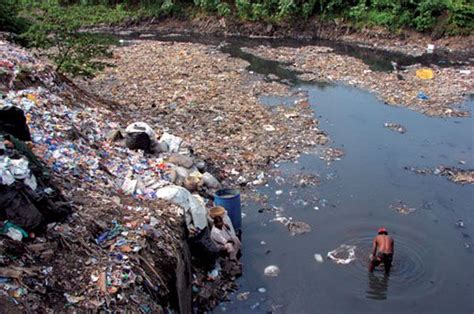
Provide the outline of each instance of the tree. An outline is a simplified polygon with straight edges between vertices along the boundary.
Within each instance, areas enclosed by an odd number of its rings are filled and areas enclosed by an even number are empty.
[[[108,36],[80,31],[81,24],[79,20],[68,14],[66,10],[58,5],[45,2],[32,8],[32,13],[33,22],[28,31],[21,35],[21,38],[27,42],[29,46],[40,48],[56,65],[56,71],[70,74],[74,76],[80,75],[88,77],[92,76],[99,70],[103,69],[107,64],[99,59],[110,55],[109,47],[115,41]]]

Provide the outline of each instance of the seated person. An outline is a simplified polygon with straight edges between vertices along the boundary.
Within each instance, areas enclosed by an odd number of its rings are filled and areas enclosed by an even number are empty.
[[[237,254],[239,253],[241,246],[240,240],[234,235],[232,235],[231,230],[229,226],[223,222],[222,216],[217,216],[213,218],[214,225],[211,231],[211,236],[210,234],[211,239],[214,243],[220,250],[225,252],[229,256],[231,260],[237,261]]]

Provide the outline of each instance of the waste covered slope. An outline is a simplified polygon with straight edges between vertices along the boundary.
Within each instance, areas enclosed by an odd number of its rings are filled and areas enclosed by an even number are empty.
[[[65,203],[72,208],[72,212],[64,222],[43,223],[41,230],[17,226],[8,230],[24,230],[19,239],[2,232],[0,236],[0,308],[5,309],[31,311],[63,311],[69,308],[123,310],[151,312],[161,312],[165,307],[188,312],[191,308],[190,284],[191,274],[188,250],[185,239],[184,219],[181,208],[164,200],[125,196],[120,190],[127,172],[153,169],[152,161],[144,160],[143,153],[112,144],[105,136],[128,118],[110,105],[99,101],[53,71],[48,62],[37,59],[28,52],[5,41],[0,41],[0,108],[13,106],[23,110],[33,143],[27,145],[38,159],[41,165],[50,172],[50,184],[63,195]],[[18,177],[14,177],[15,182],[3,182],[7,171],[2,168],[2,187],[20,183]],[[11,141],[6,141],[5,151],[13,150]],[[48,193],[41,185],[35,192]],[[32,167],[25,157],[23,162]]]
[[[259,95],[287,95],[291,92],[287,86],[274,82],[266,82],[260,77],[253,75],[246,70],[248,63],[221,52],[215,47],[201,44],[172,42],[144,41],[127,46],[119,47],[115,50],[113,59],[107,60],[116,66],[107,69],[87,84],[87,88],[106,98],[117,102],[124,107],[146,115],[150,124],[159,123],[172,130],[174,134],[189,140],[196,153],[218,167],[220,177],[226,182],[237,182],[244,184],[255,179],[260,169],[278,160],[295,158],[299,152],[307,148],[327,141],[326,136],[318,130],[316,122],[305,96],[295,106],[289,107],[280,106],[272,108],[265,106],[259,102]]]

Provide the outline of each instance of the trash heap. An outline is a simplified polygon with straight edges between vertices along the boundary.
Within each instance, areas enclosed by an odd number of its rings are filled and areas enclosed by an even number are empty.
[[[31,138],[17,139],[10,128],[1,128],[0,158],[1,190],[11,189],[19,185],[24,192],[41,194],[46,203],[33,203],[44,217],[36,224],[25,223],[13,215],[7,215],[0,228],[0,304],[7,309],[59,311],[70,310],[126,310],[147,312],[161,312],[167,309],[188,313],[195,309],[210,307],[201,299],[192,306],[192,291],[196,294],[205,288],[221,299],[234,288],[235,275],[227,275],[225,268],[210,278],[207,274],[209,267],[195,267],[187,242],[208,228],[207,210],[209,198],[221,185],[206,161],[198,158],[191,145],[180,137],[173,135],[166,127],[157,128],[136,120],[125,110],[121,111],[112,103],[102,101],[81,90],[69,81],[54,72],[48,62],[34,58],[28,52],[5,41],[0,41],[0,109],[20,111]],[[51,211],[41,212],[43,208],[52,209],[54,204],[67,207],[57,219],[51,219]],[[1,213],[3,219],[7,210],[17,214],[26,207],[12,206],[10,201]],[[13,154],[22,148],[22,154]]]
[[[463,103],[474,85],[474,68],[471,64],[460,67],[440,67],[424,68],[419,64],[414,65],[400,69],[398,65],[394,63],[394,72],[380,72],[372,71],[367,64],[356,58],[335,53],[332,48],[316,46],[306,46],[299,48],[283,47],[273,48],[266,46],[260,46],[255,48],[245,48],[245,51],[267,59],[290,63],[289,68],[303,72],[300,76],[301,79],[311,81],[338,81],[346,84],[360,87],[373,92],[387,104],[405,106],[431,116],[469,116],[468,110],[457,107]]]
[[[123,106],[138,111],[149,118],[145,121],[151,125],[156,122],[173,131],[174,135],[187,139],[197,155],[202,156],[203,160],[218,168],[217,176],[226,184],[237,182],[244,185],[255,180],[263,168],[279,160],[290,160],[309,147],[327,142],[327,136],[319,130],[315,119],[306,97],[299,97],[295,106],[281,106],[270,108],[259,102],[259,95],[288,95],[290,89],[283,84],[266,82],[261,78],[246,71],[247,62],[230,56],[219,51],[216,47],[190,43],[145,41],[118,48],[114,51],[114,57],[110,60],[115,66],[107,69],[91,81],[83,83],[89,89],[107,99],[113,100]]]

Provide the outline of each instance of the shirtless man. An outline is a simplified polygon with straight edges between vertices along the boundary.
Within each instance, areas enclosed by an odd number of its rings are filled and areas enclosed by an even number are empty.
[[[394,249],[394,241],[392,237],[388,236],[388,231],[384,228],[379,228],[378,231],[378,235],[374,238],[373,243],[373,251],[370,259],[369,270],[371,272],[373,272],[374,268],[382,263],[384,264],[385,270],[385,274],[389,275],[392,262],[393,255]]]

